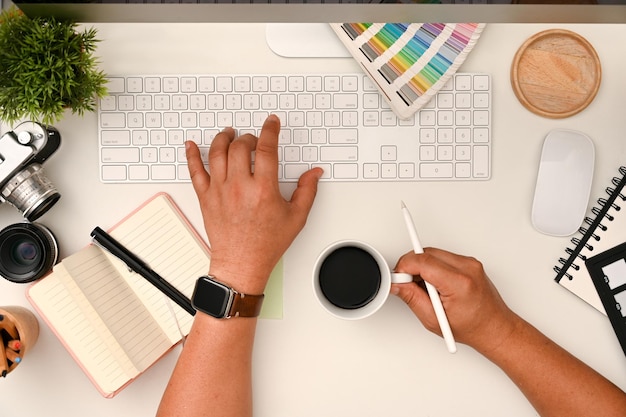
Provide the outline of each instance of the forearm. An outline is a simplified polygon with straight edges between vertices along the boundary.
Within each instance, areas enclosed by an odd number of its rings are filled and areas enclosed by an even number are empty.
[[[556,344],[521,318],[517,317],[514,331],[498,346],[491,350],[479,351],[503,370],[520,389],[542,417],[580,417],[584,416],[623,417],[626,413],[626,394],[616,386]]]
[[[196,317],[192,328],[160,404],[157,416],[175,417],[216,416],[224,417],[233,416],[252,416],[251,360],[253,343],[257,318],[216,319],[199,312]]]

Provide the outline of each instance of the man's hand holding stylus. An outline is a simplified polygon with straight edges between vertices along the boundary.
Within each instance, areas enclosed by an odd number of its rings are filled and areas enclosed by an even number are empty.
[[[402,256],[394,269],[399,272],[406,272],[429,282],[438,290],[451,327],[457,341],[469,345],[482,352],[496,347],[513,331],[519,318],[508,308],[487,276],[481,263],[474,258],[462,256],[434,248],[424,248],[425,253],[420,255],[410,252]],[[426,289],[418,282],[410,284],[393,284],[392,293],[399,296],[411,309],[428,330],[440,335],[440,329]]]

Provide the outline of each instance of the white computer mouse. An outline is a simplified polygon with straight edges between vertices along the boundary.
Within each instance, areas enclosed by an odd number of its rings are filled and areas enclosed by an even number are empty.
[[[549,132],[544,141],[537,178],[531,216],[533,225],[535,229],[545,234],[555,236],[568,236],[576,232],[580,226],[586,213],[589,199],[593,176],[595,155],[593,142],[588,136],[580,132],[570,130],[558,129]]]

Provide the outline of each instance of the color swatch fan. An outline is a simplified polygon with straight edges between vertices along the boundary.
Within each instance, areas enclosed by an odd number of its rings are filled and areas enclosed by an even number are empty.
[[[483,29],[486,24],[466,23],[449,24],[444,23],[338,23],[330,25],[354,57],[378,86],[392,109],[399,118],[405,119],[410,117],[430,101],[458,69],[476,43]]]

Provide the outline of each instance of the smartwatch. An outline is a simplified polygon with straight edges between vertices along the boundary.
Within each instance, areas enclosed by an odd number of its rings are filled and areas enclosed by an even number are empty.
[[[264,295],[249,295],[238,292],[226,285],[216,280],[214,276],[208,275],[198,278],[196,283],[191,302],[193,307],[197,310],[216,318],[247,317],[257,317],[260,313]]]

